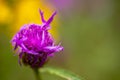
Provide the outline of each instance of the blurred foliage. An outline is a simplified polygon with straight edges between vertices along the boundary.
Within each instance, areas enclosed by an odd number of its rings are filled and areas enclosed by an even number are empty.
[[[69,80],[81,80],[79,76],[72,72],[68,71],[64,69],[57,68],[53,67],[46,67],[39,69],[39,72],[43,73],[46,72],[53,75],[56,75],[62,78]]]
[[[53,32],[52,32],[58,39],[58,34],[56,33],[59,33],[59,38],[61,41],[64,47],[65,47],[64,52],[56,54],[46,65],[47,66],[53,66],[65,68],[74,72],[78,74],[86,80],[120,80],[120,63],[119,65],[120,57],[119,59],[120,53],[120,18],[119,13],[120,15],[120,1],[118,0],[73,0],[72,3],[69,8],[65,8],[68,6],[59,6],[55,5],[54,0],[4,0],[0,0],[0,52],[1,50],[0,57],[0,80],[34,80],[34,76],[31,69],[27,67],[22,66],[22,67],[19,66],[17,56],[13,56],[13,53],[10,41],[14,33],[18,31],[20,27],[24,24],[33,22],[39,24],[41,23],[39,17],[38,8],[41,8],[44,12],[46,16],[46,20],[52,12],[56,9],[58,11],[59,19],[58,16],[54,19],[53,26]],[[42,74],[42,78],[45,80],[64,80],[56,76],[51,75],[44,73],[46,74]],[[61,2],[57,2],[61,4],[62,4],[62,0]]]

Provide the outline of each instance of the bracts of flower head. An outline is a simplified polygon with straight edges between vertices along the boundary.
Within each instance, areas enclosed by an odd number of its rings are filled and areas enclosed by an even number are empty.
[[[23,64],[28,65],[33,68],[37,68],[42,67],[48,58],[48,57],[52,55],[56,52],[58,52],[64,49],[63,48],[63,47],[59,45],[55,46],[54,43],[54,41],[51,35],[48,31],[51,27],[50,28],[50,23],[51,23],[53,19],[56,14],[56,12],[53,13],[51,17],[47,20],[44,19],[44,15],[42,11],[40,9],[39,11],[41,16],[42,24],[43,25],[33,24],[27,24],[23,26],[22,27],[19,32],[15,34],[15,35],[12,39],[12,43],[14,47],[14,50],[18,49],[19,51],[18,56],[19,54],[19,61],[21,65],[21,60]]]

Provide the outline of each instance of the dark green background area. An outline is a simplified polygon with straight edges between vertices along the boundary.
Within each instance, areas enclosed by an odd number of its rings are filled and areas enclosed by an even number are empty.
[[[67,69],[79,75],[86,80],[120,80],[120,1],[118,0],[102,0],[100,4],[95,2],[100,1],[98,0],[84,0],[82,4],[80,0],[74,0],[75,4],[74,8],[67,11],[63,11],[62,9],[58,9],[58,13],[60,18],[60,23],[58,31],[59,31],[60,39],[61,42],[64,47],[64,51],[56,54],[55,55],[45,66],[52,66]],[[35,80],[33,72],[29,67],[25,67],[25,66],[20,67],[18,63],[18,57],[14,55],[10,41],[13,35],[10,35],[9,24],[1,23],[0,24],[0,80]],[[45,73],[44,73],[40,75],[42,75],[43,80],[63,80],[63,79],[56,76]],[[5,0],[9,3],[8,5],[12,8],[15,3],[18,3],[14,0]]]

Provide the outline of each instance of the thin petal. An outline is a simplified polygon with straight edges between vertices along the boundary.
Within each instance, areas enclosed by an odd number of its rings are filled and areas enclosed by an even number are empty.
[[[17,43],[15,43],[14,50],[16,50],[18,46]]]
[[[44,51],[51,54],[51,53],[58,52],[64,49],[62,48],[64,47],[58,46],[48,46],[44,48]]]
[[[29,54],[37,55],[40,54],[32,50],[31,51],[27,51],[28,55]]]
[[[45,33],[46,32],[42,31],[42,36],[41,45],[43,45],[45,40]]]
[[[43,12],[39,9],[39,10],[41,17],[42,22],[45,23],[46,22],[44,18]]]
[[[18,62],[21,67],[22,64],[21,63],[22,55],[23,57],[23,53],[22,51],[19,55],[19,57]]]
[[[54,17],[57,13],[56,10],[48,20],[46,23],[49,24],[51,23]]]
[[[45,24],[42,26],[46,29],[48,27],[51,27],[49,26],[51,22],[52,22],[54,17],[57,13],[56,11],[55,11]],[[49,29],[50,28],[48,28],[48,29]]]

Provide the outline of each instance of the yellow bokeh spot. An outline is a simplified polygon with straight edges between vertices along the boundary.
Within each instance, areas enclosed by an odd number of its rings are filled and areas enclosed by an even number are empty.
[[[9,17],[11,17],[11,13],[9,7],[4,3],[6,2],[0,1],[0,23],[8,23],[9,22],[11,18]]]
[[[18,2],[20,3],[16,5],[15,14],[15,16],[16,18],[14,23],[15,27],[14,29],[16,30],[14,31],[18,31],[22,25],[23,26],[25,24],[35,23],[36,24],[41,24],[42,22],[41,23],[41,18],[39,12],[39,8],[44,12],[44,16],[47,21],[48,19],[52,14],[54,11],[55,10],[50,10],[54,8],[50,8],[52,7],[47,5],[43,2],[40,2],[40,0],[28,0],[30,1],[26,0],[27,1],[22,0],[24,1]],[[54,38],[58,39],[57,30],[58,21],[57,20],[57,16],[56,16],[53,21],[52,24],[52,30],[50,32],[52,33],[53,37],[56,37]]]

